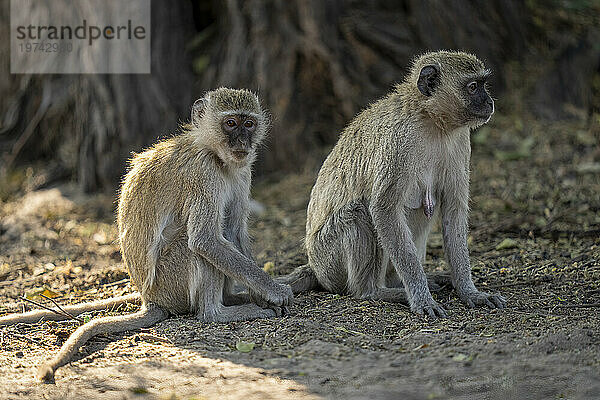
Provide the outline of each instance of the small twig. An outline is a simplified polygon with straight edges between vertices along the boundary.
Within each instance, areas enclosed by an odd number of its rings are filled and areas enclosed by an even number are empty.
[[[600,307],[600,303],[591,303],[587,304],[560,304],[555,306],[555,307],[562,308],[593,308]]]
[[[25,335],[20,334],[16,333],[8,333],[9,336],[14,336],[19,338],[24,339],[33,343],[37,345],[42,345],[42,344],[39,340],[35,339],[33,339]]]
[[[29,302],[39,307],[47,310],[59,315],[66,317],[71,320],[72,316],[65,314],[59,310],[53,309],[42,304],[27,298],[23,296],[19,297],[25,301]]]
[[[107,283],[101,286],[106,287],[116,286],[122,283],[125,283],[130,281],[129,277],[118,281]]]
[[[158,342],[162,343],[173,344],[168,338],[163,337],[148,333],[147,333],[142,332],[137,334],[137,336],[144,340]]]
[[[499,289],[507,287],[511,287],[518,286],[535,284],[541,281],[534,280],[530,280],[532,281],[516,282],[503,284],[491,285],[481,285],[482,288],[489,289]]]
[[[56,307],[66,315],[71,316],[69,317],[82,323],[83,323],[83,320],[80,318],[73,315],[62,308],[56,301],[49,297],[42,294],[40,294],[40,296],[46,299],[51,301]]]

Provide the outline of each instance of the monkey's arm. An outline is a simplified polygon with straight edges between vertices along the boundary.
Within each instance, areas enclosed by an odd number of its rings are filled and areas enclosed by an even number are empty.
[[[445,193],[442,197],[441,212],[443,236],[445,255],[451,270],[452,283],[462,301],[471,307],[478,305],[486,305],[491,308],[504,308],[506,303],[505,299],[499,295],[485,293],[477,290],[472,280],[468,248],[467,244],[468,224],[468,172],[467,175],[460,177],[456,180],[457,186],[452,190]]]
[[[405,190],[389,178],[376,183],[370,209],[376,231],[383,249],[387,252],[398,274],[401,278],[407,292],[411,310],[419,314],[426,314],[432,317],[446,317],[445,311],[435,302],[428,288],[427,279],[418,257],[417,250],[407,223],[402,204],[402,194]]]
[[[215,202],[209,202],[204,199],[191,209],[187,225],[188,245],[190,249],[203,257],[227,276],[238,281],[260,295],[265,301],[279,306],[290,304],[293,299],[293,295],[289,286],[279,284],[273,281],[268,274],[258,267],[253,260],[247,257],[230,241],[226,240],[220,229],[219,214],[214,206]]]
[[[247,197],[243,198],[239,198],[234,200],[235,205],[230,211],[229,221],[231,221],[231,225],[229,228],[232,233],[232,241],[244,256],[252,260],[254,260],[252,253],[251,244],[248,232],[249,204],[249,200]]]
[[[244,256],[254,261],[252,254],[250,241],[248,233],[247,223],[249,214],[248,200],[247,196],[238,195],[232,202],[233,206],[229,211],[228,226],[224,227],[227,233],[226,236]],[[239,286],[237,292],[235,281],[226,275],[223,291],[223,301],[225,305],[233,305],[244,304],[253,302],[251,296],[247,293],[239,293]]]

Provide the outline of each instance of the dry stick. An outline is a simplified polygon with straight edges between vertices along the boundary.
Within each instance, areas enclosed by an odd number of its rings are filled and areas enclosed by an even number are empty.
[[[541,282],[536,280],[532,280],[530,281],[518,282],[502,284],[492,285],[481,285],[482,288],[487,289],[498,289],[508,287],[510,287],[528,285],[534,284],[539,282]]]
[[[121,283],[125,283],[130,281],[129,277],[118,281],[112,282],[102,285],[104,287],[110,287],[120,285]]]
[[[17,337],[31,342],[37,345],[42,345],[42,344],[39,340],[28,337],[28,336],[16,333],[10,333],[7,335]]]
[[[23,296],[19,297],[25,301],[29,302],[41,308],[45,309],[54,313],[68,318],[69,319],[73,318],[72,316],[55,309],[53,309],[42,304],[34,301]]]
[[[82,323],[83,323],[83,320],[81,318],[74,316],[62,308],[56,301],[49,297],[42,294],[40,294],[40,296],[46,299],[51,301],[56,307],[66,315],[71,316],[69,317]]]
[[[555,307],[562,308],[591,308],[600,307],[600,303],[591,303],[587,304],[560,304],[555,306]]]

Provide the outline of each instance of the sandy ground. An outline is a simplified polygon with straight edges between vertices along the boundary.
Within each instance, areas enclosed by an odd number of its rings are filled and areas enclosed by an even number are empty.
[[[324,293],[300,295],[285,318],[226,324],[203,324],[188,316],[174,317],[150,329],[94,338],[83,348],[77,360],[58,370],[55,385],[38,384],[32,379],[37,364],[55,352],[79,323],[71,321],[0,327],[0,398],[214,399],[234,398],[507,399],[600,399],[600,155],[598,123],[527,123],[498,116],[492,125],[477,132],[473,139],[471,236],[470,241],[474,279],[481,289],[500,292],[509,300],[507,310],[466,309],[448,287],[434,294],[449,312],[449,319],[432,321],[411,314],[405,306]],[[68,304],[133,292],[117,248],[112,195],[84,196],[65,183],[59,187],[19,191],[0,204],[0,315],[32,307],[18,298],[47,288],[58,295],[57,302]],[[253,196],[267,207],[265,214],[253,218],[251,225],[257,262],[274,275],[285,273],[307,261],[302,246],[306,206],[316,170],[312,167],[304,174],[268,177],[257,184]],[[436,230],[429,241],[427,271],[444,270],[441,235]],[[135,304],[94,314],[90,317],[136,311]],[[246,354],[235,347],[240,342],[255,344]],[[35,180],[36,171],[25,178]]]

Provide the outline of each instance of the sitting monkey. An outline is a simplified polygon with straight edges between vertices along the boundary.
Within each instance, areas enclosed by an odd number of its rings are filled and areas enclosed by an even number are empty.
[[[473,283],[467,245],[469,188],[470,130],[487,123],[494,111],[494,103],[486,89],[486,80],[490,73],[475,56],[461,52],[441,51],[424,54],[416,59],[408,76],[392,92],[363,111],[347,126],[321,168],[312,191],[308,208],[305,241],[309,263],[298,268],[291,274],[277,280],[291,284],[294,294],[319,287],[335,293],[348,293],[356,297],[408,303],[414,312],[434,317],[446,317],[444,309],[433,300],[422,265],[425,258],[427,238],[435,216],[441,216],[445,253],[451,272],[451,281],[461,300],[471,307],[485,305],[491,308],[505,308],[505,299],[499,295],[479,292]]]
[[[118,228],[122,255],[132,281],[141,294],[63,308],[73,315],[142,298],[142,309],[135,314],[95,319],[78,328],[64,344],[57,355],[39,368],[38,378],[47,382],[53,382],[55,369],[66,363],[85,342],[95,335],[147,327],[167,318],[171,314],[195,314],[200,321],[227,322],[279,316],[294,299],[290,286],[274,282],[255,262],[252,257],[247,229],[252,164],[268,126],[268,119],[256,96],[249,91],[221,88],[208,93],[193,105],[191,122],[181,135],[160,142],[133,158],[121,188],[118,205]],[[29,313],[12,315],[0,318],[0,325],[22,322],[34,322],[44,319],[65,319],[50,312],[37,310]],[[234,280],[249,288],[250,295],[233,293]]]

